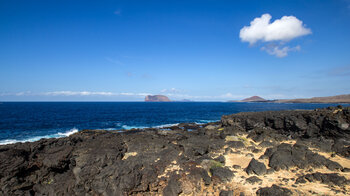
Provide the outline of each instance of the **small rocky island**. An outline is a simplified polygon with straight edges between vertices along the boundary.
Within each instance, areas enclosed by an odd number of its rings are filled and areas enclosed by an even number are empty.
[[[324,109],[289,111],[274,111],[241,113],[225,116],[218,122],[206,124],[182,123],[175,126],[161,128],[135,129],[128,131],[85,130],[65,138],[55,139],[44,139],[31,143],[20,143],[0,146],[0,195],[167,195],[278,195],[350,195],[350,108],[338,106]]]
[[[167,96],[161,95],[147,95],[145,98],[145,102],[169,102],[171,101]]]

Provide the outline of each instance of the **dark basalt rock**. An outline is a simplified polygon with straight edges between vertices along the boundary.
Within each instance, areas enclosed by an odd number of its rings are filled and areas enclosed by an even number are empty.
[[[248,149],[256,153],[258,149],[268,147],[264,155],[259,158],[268,158],[271,169],[267,170],[264,164],[253,158],[246,169],[247,173],[261,175],[283,169],[294,167],[305,169],[324,166],[331,170],[349,172],[348,168],[343,169],[340,165],[308,149],[312,147],[325,152],[332,152],[340,156],[350,158],[350,108],[331,107],[326,109],[319,109],[311,111],[280,111],[245,113],[223,116],[221,122],[200,125],[193,123],[185,123],[166,128],[160,128],[136,129],[120,133],[112,131],[85,130],[65,138],[53,139],[45,139],[30,143],[20,143],[0,146],[0,195],[156,195],[160,194],[169,195],[177,195],[182,192],[187,193],[191,190],[193,194],[201,193],[206,187],[218,191],[210,194],[219,194],[223,184],[231,180],[235,174],[229,169],[221,166],[225,161],[224,157],[218,157],[215,164],[205,168],[198,167],[203,162],[211,162],[216,153],[221,152],[226,145],[226,154],[240,153]],[[336,186],[343,186],[349,182],[342,177],[336,174],[313,173],[298,177],[297,182],[315,181]],[[261,188],[257,191],[257,195],[291,195],[291,190],[274,185],[270,187]],[[247,148],[242,141],[225,142],[226,135],[246,134],[259,145],[247,144]],[[293,145],[280,143],[292,139],[297,139],[297,143]],[[174,171],[165,170],[170,166],[175,165],[182,169]],[[259,181],[257,177],[248,177],[247,182],[255,183]],[[191,188],[182,187],[188,180]],[[211,124],[214,129],[203,128]],[[208,171],[212,174],[210,178]]]
[[[221,162],[219,163],[225,164],[225,157],[221,155],[221,156],[218,157],[214,160],[219,162]]]
[[[328,169],[333,170],[343,169],[341,165],[311,151],[305,146],[298,144],[292,145],[283,143],[278,146],[273,148],[270,148],[265,151],[265,156],[269,157],[269,166],[275,169],[275,170],[286,169],[293,167],[297,167],[303,169],[309,167],[317,167],[326,166]]]
[[[309,174],[299,177],[296,181],[296,183],[306,183],[307,181],[312,182],[318,181],[324,184],[332,185],[343,186],[347,184],[349,184],[350,181],[348,180],[343,176],[341,176],[336,173],[325,173],[315,172],[317,173]]]
[[[245,146],[243,142],[241,141],[230,141],[226,143],[228,144],[227,145],[232,148],[238,149],[245,148]]]
[[[212,178],[219,178],[222,182],[226,182],[231,180],[233,177],[234,176],[233,172],[229,169],[225,167],[213,167],[215,168],[210,168],[210,171],[212,175]]]
[[[271,187],[267,187],[261,188],[256,192],[257,195],[262,196],[288,196],[292,195],[292,191],[289,190],[289,189],[277,186],[278,185],[272,185]]]
[[[249,135],[255,141],[260,141],[264,138],[278,136],[274,139],[280,139],[278,135],[273,135],[277,132],[272,131],[271,135],[266,128],[270,128],[284,135],[290,135],[294,138],[301,137],[310,138],[322,136],[332,139],[343,138],[350,139],[349,126],[350,122],[349,115],[349,107],[345,108],[339,108],[331,107],[326,109],[319,109],[311,111],[307,110],[301,111],[271,111],[252,113],[254,112],[245,112],[231,115],[223,116],[221,121],[224,126],[231,126],[237,129],[246,131],[253,130]],[[260,140],[258,139],[260,134],[263,134]]]
[[[251,184],[253,184],[258,183],[262,181],[261,179],[255,176],[253,176],[248,178],[247,177],[246,181]]]
[[[231,190],[226,191],[228,190],[222,190],[219,195],[220,196],[233,196],[234,194],[235,193]]]
[[[271,147],[275,145],[271,142],[269,141],[268,141],[264,141],[260,143],[259,146],[262,147]]]
[[[235,168],[236,170],[241,169],[241,166],[239,165],[234,165],[232,166],[234,170]]]
[[[163,195],[176,196],[178,196],[182,191],[181,186],[180,188],[180,183],[175,179],[177,178],[171,178],[168,184],[164,189],[163,191]]]
[[[252,174],[261,175],[266,174],[266,165],[265,167],[264,163],[259,162],[253,158],[246,169],[247,174],[251,175]]]

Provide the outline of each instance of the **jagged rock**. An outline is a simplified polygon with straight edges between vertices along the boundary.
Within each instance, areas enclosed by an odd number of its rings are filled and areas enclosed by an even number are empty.
[[[163,195],[176,196],[178,196],[182,191],[182,190],[178,181],[174,179],[171,179],[168,184],[164,189],[163,191]]]
[[[253,184],[258,183],[263,181],[259,178],[255,176],[253,176],[248,178],[247,177],[246,181],[251,184]]]
[[[269,168],[269,170],[268,168],[266,174],[270,174],[274,173],[275,170],[273,168]]]
[[[283,143],[279,145],[279,146],[267,149],[264,155],[269,157],[269,166],[276,170],[285,169],[283,170],[293,167],[303,168],[312,167],[317,167],[326,166],[328,169],[333,170],[342,169],[341,165],[311,151],[305,146],[298,144],[292,145]]]
[[[245,146],[243,142],[241,141],[230,141],[228,142],[227,143],[227,144],[229,147],[238,149],[245,148]]]
[[[266,167],[264,163],[259,162],[253,158],[250,162],[247,168],[246,169],[247,174],[251,175],[252,174],[261,175],[266,174]]]
[[[224,126],[231,126],[238,130],[254,130],[248,135],[255,141],[262,141],[262,139],[269,137],[279,140],[279,136],[274,131],[270,132],[266,128],[270,128],[277,131],[277,133],[286,134],[290,134],[293,138],[298,137],[318,137],[323,136],[332,139],[338,139],[343,138],[350,139],[349,127],[346,128],[347,124],[350,124],[348,116],[349,116],[349,108],[340,108],[330,107],[326,109],[319,109],[311,111],[310,110],[300,111],[270,111],[254,113],[250,112],[244,112],[236,114],[224,116],[220,119]],[[264,135],[258,139],[260,134]],[[272,135],[268,134],[272,132]],[[262,131],[257,131],[259,129]],[[265,130],[261,129],[265,128]]]
[[[230,181],[233,177],[234,176],[233,172],[229,169],[225,167],[213,167],[215,168],[210,168],[210,172],[211,172],[213,178],[217,177],[218,178],[223,182],[225,182]]]
[[[275,145],[271,142],[269,141],[268,141],[264,141],[260,143],[259,146],[262,147],[270,147]]]
[[[221,155],[221,156],[218,157],[214,160],[219,162],[221,162],[219,163],[225,164],[225,157]]]
[[[241,169],[241,166],[239,165],[234,165],[232,166],[234,170],[235,168],[236,170]]]
[[[228,190],[222,190],[219,195],[220,196],[233,196],[234,194],[235,193],[231,190],[226,191]]]
[[[257,195],[262,196],[287,196],[292,195],[292,193],[289,189],[277,186],[278,185],[272,185],[271,187],[267,187],[261,188],[256,192]]]
[[[260,175],[273,173],[275,170],[295,168],[292,172],[298,176],[297,183],[310,181],[342,187],[349,182],[338,174],[325,174],[315,173],[302,176],[298,172],[298,168],[305,169],[323,167],[336,171],[349,172],[348,168],[342,168],[340,164],[330,160],[310,150],[312,148],[349,158],[350,154],[350,131],[347,127],[350,122],[350,108],[331,107],[310,111],[279,111],[236,114],[222,117],[221,122],[199,125],[192,123],[184,123],[164,129],[154,128],[125,131],[121,133],[110,131],[85,130],[65,138],[53,139],[45,139],[30,143],[22,143],[0,146],[0,195],[156,195],[160,193],[167,195],[176,195],[180,193],[192,194],[205,193],[218,195],[223,185],[231,180],[235,174],[229,169],[223,166],[224,160],[221,156],[213,163],[213,158],[227,146],[226,154],[236,153],[241,155],[248,150],[268,147],[262,157],[268,159],[271,168],[267,170],[264,164],[253,159],[246,169],[247,173]],[[291,195],[290,190],[274,185],[257,190],[257,195]],[[247,134],[255,142],[260,143],[260,147],[248,142],[243,138],[231,136]],[[298,141],[294,145],[279,143],[294,138]],[[255,181],[258,177],[249,177],[246,181]],[[209,125],[216,127],[212,130],[204,129]],[[346,190],[342,190],[342,194],[349,194]],[[294,188],[295,194],[300,194]],[[237,166],[232,167],[236,169],[241,169]],[[212,177],[207,174],[210,170]]]
[[[306,180],[310,182],[320,181],[320,182],[324,184],[333,185],[342,186],[346,184],[349,184],[350,181],[348,180],[343,176],[341,176],[335,173],[323,173],[318,172],[311,174],[307,174],[298,178],[296,181],[298,183],[306,183]]]

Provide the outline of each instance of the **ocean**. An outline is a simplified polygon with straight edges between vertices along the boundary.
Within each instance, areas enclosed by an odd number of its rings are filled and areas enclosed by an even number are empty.
[[[125,130],[135,128],[158,127],[166,126],[185,122],[206,123],[220,120],[221,116],[234,113],[242,112],[276,110],[284,110],[307,109],[324,108],[330,106],[335,106],[338,104],[314,104],[258,103],[239,103],[217,102],[167,102],[162,103],[140,102],[2,102],[0,105],[0,145],[19,142],[36,141],[42,138],[53,138],[64,137],[84,129]]]

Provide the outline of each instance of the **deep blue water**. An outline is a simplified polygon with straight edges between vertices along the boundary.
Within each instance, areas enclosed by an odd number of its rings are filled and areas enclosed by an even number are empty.
[[[135,102],[4,102],[0,104],[0,144],[11,143],[21,141],[34,141],[41,138],[56,137],[63,137],[79,130],[88,129],[106,129],[110,130],[149,127],[159,126],[184,122],[190,122],[203,123],[220,120],[221,115],[250,111],[283,110],[298,109],[309,109],[322,108],[330,106],[335,106],[338,104],[287,104],[265,103],[235,103],[213,102],[193,102],[185,103],[181,102],[161,103]]]

